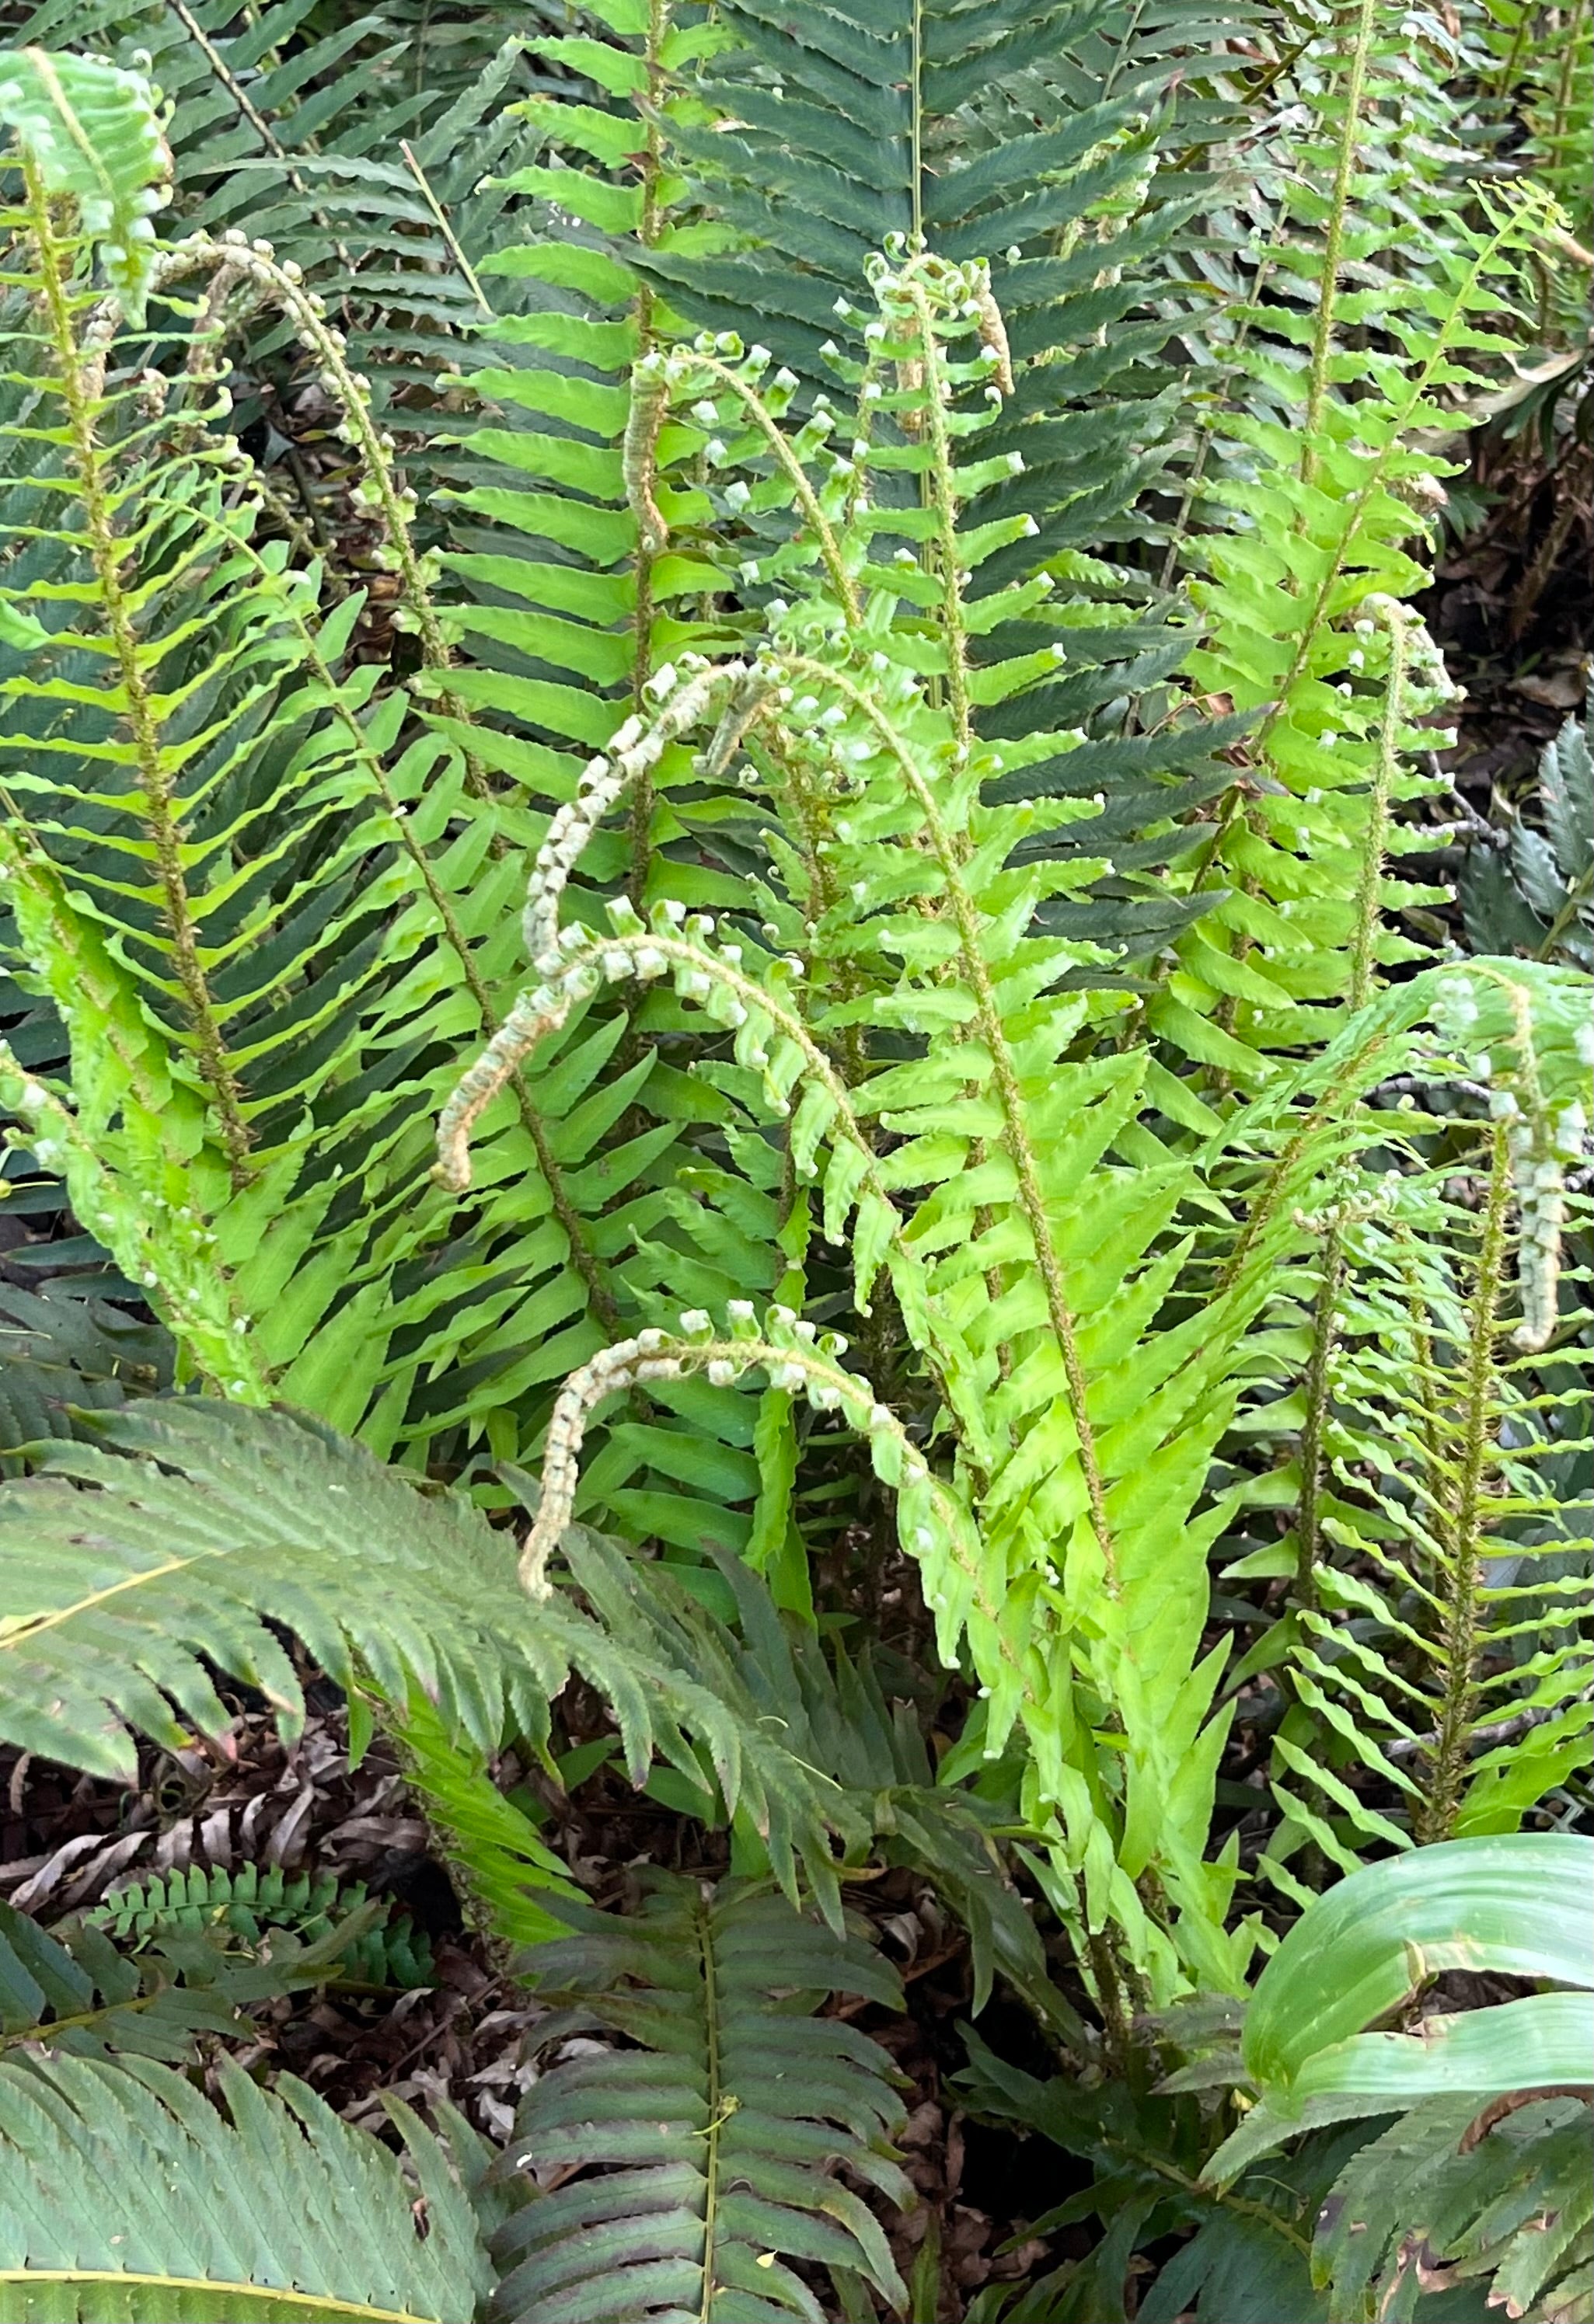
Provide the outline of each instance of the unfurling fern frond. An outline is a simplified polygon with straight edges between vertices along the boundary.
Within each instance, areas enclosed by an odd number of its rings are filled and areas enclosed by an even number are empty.
[[[369,2134],[348,2126],[307,2087],[285,2076],[267,2093],[227,2059],[217,2070],[223,2112],[181,2075],[158,2063],[60,2058],[49,2062],[0,2061],[0,2318],[88,2324],[112,2311],[132,2324],[468,2324],[492,2284],[474,2214],[445,2148],[400,2101],[385,2101],[403,2142],[403,2161]]]
[[[702,342],[639,365],[700,429],[712,500],[758,522],[745,581],[777,589],[758,652],[662,669],[552,824],[532,872],[524,926],[536,978],[443,1111],[439,1176],[467,1186],[473,1132],[496,1124],[511,1074],[619,983],[653,984],[647,1023],[726,1039],[710,1069],[747,1126],[726,1148],[759,1195],[780,1194],[773,1227],[794,1265],[764,1325],[736,1282],[687,1305],[579,1366],[551,1416],[525,1572],[533,1586],[585,1487],[576,1459],[588,1421],[617,1388],[730,1390],[751,1370],[769,1382],[759,1452],[762,1540],[786,1536],[800,1400],[826,1416],[896,1495],[901,1540],[922,1564],[943,1658],[968,1647],[988,1702],[978,1717],[993,1754],[1022,1719],[1033,1757],[1027,1809],[1058,1853],[1057,1893],[1071,1911],[1094,1815],[1067,1759],[1075,1704],[1112,1705],[1130,1740],[1109,1781],[1128,1864],[1091,1893],[1156,1953],[1132,1879],[1154,1855],[1192,1950],[1216,1940],[1211,1886],[1193,1850],[1221,1728],[1203,1728],[1217,1664],[1195,1672],[1205,1520],[1190,1521],[1231,1400],[1236,1352],[1279,1249],[1297,1233],[1282,1192],[1311,1145],[1296,1139],[1232,1269],[1200,1312],[1171,1307],[1168,1294],[1196,1236],[1202,1181],[1140,1118],[1160,1102],[1223,1139],[1222,1128],[1139,1046],[1085,1058],[1086,1029],[1120,1011],[1102,948],[1053,933],[1045,907],[1074,897],[1092,869],[1024,844],[1067,807],[1041,786],[1071,739],[1042,726],[1063,641],[972,662],[993,599],[975,599],[968,580],[1026,530],[1022,515],[978,522],[978,494],[1008,460],[979,458],[1001,358],[982,327],[986,269],[894,250],[870,270],[880,312],[859,364],[836,363],[859,398],[850,442],[829,403],[783,429],[797,382],[764,348]],[[646,915],[617,895],[600,933],[579,876],[608,816],[694,728],[709,782],[745,756],[759,842],[728,927],[665,893]],[[794,1310],[822,1267],[816,1233],[850,1247],[851,1304],[865,1318],[887,1282],[914,1355],[845,1370]],[[1016,742],[982,743],[979,712],[1010,708]],[[993,594],[1006,611],[1043,604],[1044,577]],[[991,798],[1013,769],[1037,772],[1031,798]],[[918,421],[899,444],[875,434],[876,411]],[[876,478],[916,477],[923,497],[900,504]],[[1205,1956],[1213,1982],[1233,1977],[1217,1948]]]
[[[862,2278],[894,2304],[906,2299],[878,2220],[842,2172],[898,2205],[913,2200],[889,2143],[903,2116],[887,2054],[842,2018],[812,2014],[824,1996],[839,1992],[898,2006],[897,1976],[858,1935],[839,1936],[758,1886],[730,1880],[713,1892],[681,1877],[653,1873],[640,1914],[625,1918],[565,1906],[577,1933],[539,1949],[531,1964],[539,1993],[565,2006],[542,2034],[545,2042],[597,2026],[636,2045],[588,2052],[544,2070],[522,2107],[512,2151],[525,2168],[565,2167],[566,2183],[523,2209],[495,2240],[500,2314],[517,2324],[690,2314],[709,2324],[773,2324],[792,2315],[820,2324],[824,2311],[792,2260]]]
[[[50,51],[112,51],[125,78],[153,77],[162,100],[172,231],[244,232],[299,266],[348,332],[354,367],[367,377],[382,426],[405,433],[420,477],[427,475],[426,437],[436,418],[435,374],[487,312],[473,267],[506,231],[506,196],[482,181],[516,154],[524,134],[501,101],[526,78],[523,30],[476,8],[430,41],[425,21],[408,34],[386,18],[361,13],[322,28],[291,0],[276,0],[251,15],[211,0],[148,11],[121,0],[43,0],[25,21],[23,38]],[[297,355],[280,329],[265,328],[236,349],[240,390],[234,432],[292,412]],[[329,492],[356,479],[319,476],[314,460],[277,469],[299,512],[319,526]]]
[[[729,1809],[785,1836],[785,1864],[802,1865],[828,1900],[836,1896],[829,1835],[833,1786],[764,1726],[748,1726],[689,1669],[657,1661],[606,1634],[565,1598],[533,1604],[515,1580],[514,1545],[459,1496],[431,1493],[313,1422],[189,1397],[132,1405],[99,1421],[100,1443],[58,1446],[44,1474],[0,1489],[0,1736],[42,1754],[114,1776],[134,1772],[133,1729],[174,1747],[193,1729],[219,1733],[228,1720],[215,1678],[230,1675],[261,1689],[289,1737],[303,1717],[301,1683],[273,1624],[297,1633],[322,1669],[345,1686],[362,1679],[400,1711],[417,1687],[431,1701],[446,1734],[489,1755],[511,1734],[538,1737],[570,1669],[579,1670],[612,1703],[633,1777],[644,1780],[655,1748],[696,1782],[704,1772],[689,1738],[698,1738]]]
[[[797,18],[753,0],[720,16],[735,42],[710,55],[697,81],[721,118],[681,123],[673,142],[714,216],[736,230],[731,246],[644,252],[642,270],[693,323],[757,337],[803,379],[802,399],[829,385],[835,346],[866,319],[853,302],[872,249],[895,233],[955,261],[988,260],[981,317],[1005,404],[984,440],[990,460],[968,512],[972,528],[1019,515],[1029,523],[973,571],[968,653],[975,667],[1028,651],[1053,650],[1059,666],[1021,703],[983,696],[976,727],[991,741],[1054,733],[1054,748],[1005,775],[994,796],[1067,802],[1024,849],[1089,862],[1090,878],[1079,899],[1049,899],[1045,918],[1061,934],[1110,946],[1131,985],[1164,945],[1215,900],[1180,878],[1178,866],[1202,836],[1198,810],[1229,780],[1221,756],[1250,723],[1245,715],[1208,727],[1166,690],[1191,641],[1179,608],[1113,549],[1157,534],[1142,500],[1163,476],[1190,318],[1164,301],[1146,311],[1147,274],[1179,273],[1193,198],[1162,163],[1181,140],[1177,114],[1205,86],[1228,12],[1141,11],[1124,32],[1070,0],[1024,10],[974,8],[949,0]],[[911,454],[921,422],[887,401],[876,409],[872,433]],[[877,464],[871,487],[885,503],[913,501],[914,462]],[[1044,575],[1044,603],[1004,600],[1009,584]],[[872,387],[909,387],[916,373],[912,355]]]

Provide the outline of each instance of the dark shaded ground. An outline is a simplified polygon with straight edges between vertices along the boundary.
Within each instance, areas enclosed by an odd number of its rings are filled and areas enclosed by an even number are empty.
[[[1549,449],[1534,426],[1510,437],[1494,429],[1477,431],[1469,472],[1452,484],[1453,504],[1483,513],[1463,540],[1452,540],[1441,555],[1435,584],[1418,604],[1467,698],[1460,707],[1458,749],[1443,761],[1470,807],[1487,818],[1497,792],[1515,798],[1533,775],[1541,750],[1584,700],[1587,665],[1594,649],[1594,385]]]

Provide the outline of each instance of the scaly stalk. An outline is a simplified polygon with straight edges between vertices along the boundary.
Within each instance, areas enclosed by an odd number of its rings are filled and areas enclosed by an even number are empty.
[[[978,912],[963,880],[961,851],[941,816],[938,800],[905,743],[880,706],[846,674],[804,657],[789,657],[783,665],[793,672],[833,687],[869,722],[897,764],[922,815],[931,851],[941,867],[959,938],[961,967],[976,1002],[975,1024],[993,1060],[994,1079],[1003,1115],[1003,1140],[1015,1170],[1020,1207],[1029,1228],[1051,1324],[1061,1355],[1092,1522],[1104,1563],[1106,1587],[1114,1598],[1119,1591],[1116,1545],[1106,1505],[1106,1489],[1086,1397],[1086,1382],[1075,1318],[1068,1300],[1064,1271],[1046,1213],[1037,1159],[1028,1131],[1022,1094],[990,974],[981,949]]]
[[[710,2324],[711,2310],[718,2296],[718,2242],[722,2135],[725,2124],[740,2101],[737,2095],[724,2092],[717,1969],[710,1907],[700,1897],[693,1906],[704,1984],[704,2021],[706,2028],[704,2163],[704,2230],[701,2265],[703,2286],[699,2324]]]
[[[1421,1845],[1449,1838],[1460,1801],[1478,1701],[1478,1604],[1488,1504],[1487,1485],[1495,1456],[1496,1379],[1495,1348],[1507,1250],[1507,1226],[1512,1191],[1506,1127],[1503,1121],[1493,1130],[1488,1195],[1482,1224],[1476,1281],[1467,1314],[1459,1436],[1460,1451],[1451,1514],[1442,1534],[1448,1603],[1441,1635],[1444,1679],[1434,1743],[1426,1766],[1427,1798],[1413,1820],[1413,1835]]]
[[[1350,1006],[1360,1009],[1371,997],[1381,890],[1393,788],[1399,768],[1399,740],[1408,662],[1411,617],[1396,600],[1382,597],[1367,601],[1384,618],[1390,633],[1390,659],[1353,933]],[[1296,1605],[1311,1608],[1315,1602],[1315,1571],[1321,1551],[1320,1508],[1324,1480],[1323,1439],[1330,1395],[1330,1375],[1346,1271],[1341,1230],[1337,1221],[1328,1227],[1305,1387],[1306,1412],[1300,1441],[1302,1488],[1297,1523]]]
[[[224,1149],[235,1187],[248,1180],[251,1137],[204,971],[183,862],[183,837],[153,696],[144,668],[137,629],[122,575],[127,549],[117,535],[107,460],[97,439],[94,397],[84,377],[73,313],[47,195],[37,169],[23,158],[28,214],[37,246],[43,305],[68,422],[71,462],[79,480],[85,538],[96,576],[125,706],[125,719],[154,855],[176,973],[196,1043],[200,1068],[217,1111]]]
[[[1338,1308],[1345,1286],[1346,1266],[1338,1224],[1330,1226],[1325,1240],[1324,1261],[1314,1313],[1312,1342],[1304,1383],[1306,1410],[1300,1438],[1301,1494],[1297,1516],[1297,1563],[1293,1602],[1302,1609],[1313,1607],[1316,1598],[1316,1572],[1321,1544],[1321,1507],[1324,1480],[1324,1435],[1330,1395],[1332,1359],[1338,1333]]]
[[[1323,270],[1311,348],[1301,470],[1302,482],[1312,483],[1318,468],[1317,443],[1330,386],[1330,374],[1334,346],[1339,272],[1346,226],[1349,214],[1361,111],[1378,0],[1360,0],[1351,47],[1329,213],[1325,226]]]
[[[1395,600],[1380,594],[1366,601],[1368,613],[1381,618],[1389,631],[1390,645],[1385,701],[1356,907],[1352,952],[1350,1001],[1352,1009],[1361,1008],[1371,997],[1376,943],[1380,923],[1380,901],[1394,785],[1399,771],[1399,744],[1410,650],[1410,626],[1415,617]]]
[[[929,481],[938,529],[937,543],[946,644],[948,702],[960,750],[966,753],[970,744],[972,727],[967,663],[967,639],[959,580],[956,515],[951,489],[953,458],[945,406],[946,381],[940,344],[922,283],[909,275],[907,285],[919,328],[923,368],[928,433],[933,459]]]

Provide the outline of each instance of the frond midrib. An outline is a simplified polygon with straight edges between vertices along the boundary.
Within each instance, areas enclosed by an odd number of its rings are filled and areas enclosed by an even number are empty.
[[[362,2324],[445,2324],[442,2319],[406,2308],[398,2309],[222,2277],[177,2275],[173,2273],[78,2267],[61,2268],[0,2268],[0,2285],[104,2283],[172,2291],[210,2292],[224,2295],[230,2301],[301,2308],[308,2319],[341,2318],[362,2319]]]

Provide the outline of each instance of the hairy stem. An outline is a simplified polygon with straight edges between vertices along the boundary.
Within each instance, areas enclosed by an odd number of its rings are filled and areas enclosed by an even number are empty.
[[[981,946],[979,916],[963,878],[960,853],[941,814],[939,803],[904,740],[878,705],[846,674],[804,657],[791,657],[785,666],[837,688],[867,719],[899,767],[924,819],[925,828],[943,876],[959,936],[961,967],[976,1002],[975,1022],[993,1060],[993,1074],[1004,1121],[1003,1140],[1015,1172],[1019,1202],[1029,1229],[1051,1324],[1061,1355],[1092,1522],[1102,1554],[1108,1592],[1118,1593],[1116,1545],[1106,1506],[1106,1489],[1087,1404],[1087,1388],[1075,1319],[1068,1300],[1064,1272],[1045,1210],[1038,1162],[1028,1131],[1025,1110],[1001,1013]]]
[[[1306,484],[1313,482],[1319,465],[1318,439],[1330,392],[1343,240],[1350,206],[1362,103],[1378,0],[1359,0],[1343,95],[1344,115],[1338,143],[1334,176],[1325,231],[1322,275],[1311,348],[1300,474]]]
[[[967,662],[967,643],[959,576],[956,512],[952,493],[952,449],[947,424],[944,392],[946,383],[939,340],[922,284],[910,274],[906,282],[918,325],[923,367],[928,430],[931,450],[931,494],[938,523],[938,547],[947,666],[948,702],[959,747],[966,752],[971,740],[971,715]]]
[[[468,730],[472,723],[468,706],[447,683],[455,660],[412,530],[413,498],[398,484],[392,457],[393,441],[375,424],[369,405],[369,383],[349,369],[343,336],[326,323],[321,301],[265,249],[256,250],[241,236],[229,242],[195,234],[163,256],[160,271],[165,281],[199,267],[228,268],[248,279],[284,312],[305,344],[314,352],[344,411],[344,426],[359,451],[366,485],[377,503],[402,599],[420,640],[422,665],[433,681],[440,710]],[[489,796],[489,785],[479,760],[467,748],[465,755],[468,784],[478,798]]]
[[[775,460],[789,483],[805,524],[818,548],[829,578],[852,629],[862,622],[862,606],[843,560],[835,531],[823,512],[807,474],[783,431],[751,385],[735,369],[708,354],[693,351],[690,363],[736,395],[767,443]]]
[[[1324,1479],[1324,1434],[1330,1395],[1332,1359],[1338,1331],[1338,1310],[1346,1278],[1344,1252],[1338,1225],[1329,1228],[1314,1315],[1312,1342],[1304,1382],[1306,1410],[1300,1438],[1301,1492],[1297,1518],[1297,1566],[1293,1602],[1299,1607],[1311,1608],[1316,1599],[1315,1572],[1321,1548],[1321,1505]]]
[[[1459,1434],[1460,1447],[1450,1518],[1442,1532],[1447,1606],[1441,1634],[1443,1691],[1435,1726],[1437,1739],[1425,1767],[1426,1798],[1413,1822],[1414,1837],[1423,1845],[1449,1838],[1460,1803],[1478,1698],[1478,1601],[1495,1445],[1493,1421],[1496,1403],[1495,1344],[1506,1267],[1512,1185],[1506,1125],[1500,1122],[1493,1130],[1488,1197],[1482,1222],[1476,1279],[1467,1314]]]
[[[1371,996],[1376,943],[1380,923],[1380,901],[1393,789],[1399,770],[1399,744],[1410,645],[1410,614],[1395,600],[1379,597],[1368,602],[1382,613],[1390,634],[1390,655],[1383,719],[1379,728],[1377,754],[1355,910],[1350,998],[1352,1009],[1360,1009]]]

